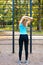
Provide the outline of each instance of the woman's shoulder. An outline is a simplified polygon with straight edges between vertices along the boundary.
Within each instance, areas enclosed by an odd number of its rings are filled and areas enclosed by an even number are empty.
[[[19,26],[22,26],[24,24],[20,23]]]

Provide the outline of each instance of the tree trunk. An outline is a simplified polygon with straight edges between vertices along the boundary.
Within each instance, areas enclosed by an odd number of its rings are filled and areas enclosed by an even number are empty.
[[[40,1],[41,0],[38,0],[38,5],[39,3],[38,8],[39,6],[38,11],[38,17],[37,22],[38,20],[37,29],[39,31],[41,31],[41,13],[40,8],[41,10]]]

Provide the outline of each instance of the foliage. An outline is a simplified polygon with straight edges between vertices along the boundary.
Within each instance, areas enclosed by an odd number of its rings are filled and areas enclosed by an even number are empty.
[[[18,22],[21,18],[23,15],[27,15],[30,16],[30,0],[14,0],[14,26],[16,26],[18,30]],[[3,22],[5,22],[7,26],[8,25],[12,25],[12,0],[0,0],[0,24],[1,22],[3,26]],[[31,24],[36,27],[37,27],[37,24],[39,24],[38,20],[39,22],[38,18],[39,14],[39,6],[38,1],[40,0],[33,0],[32,3],[33,3],[32,6],[32,15],[34,19],[33,23]],[[41,18],[39,17],[41,21],[41,27],[43,30],[43,0],[41,0],[40,3],[40,14]],[[5,23],[4,26],[5,28]]]

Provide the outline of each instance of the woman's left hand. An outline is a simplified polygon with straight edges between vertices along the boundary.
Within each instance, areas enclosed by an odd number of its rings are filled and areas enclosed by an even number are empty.
[[[33,21],[33,18],[31,17],[29,17],[30,21]]]

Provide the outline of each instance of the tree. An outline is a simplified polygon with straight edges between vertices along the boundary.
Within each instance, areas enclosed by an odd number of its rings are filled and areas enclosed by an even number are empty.
[[[30,16],[30,0],[14,0],[14,24],[17,28],[15,29],[18,29],[18,22],[21,18],[23,15],[28,14],[26,15]],[[33,21],[34,24],[33,25],[37,27],[37,30],[41,31],[41,27],[43,27],[43,0],[33,0],[32,3],[33,1],[32,12],[33,14],[32,15],[34,18],[34,23]],[[3,23],[1,22],[6,22],[6,24],[10,24],[12,20],[12,0],[1,0],[0,3],[0,22]],[[11,25],[12,25],[12,24],[11,23]]]
[[[38,0],[38,15],[37,22],[38,20],[37,26],[37,30],[41,31],[41,2],[40,1],[42,0]]]
[[[35,7],[38,8],[35,10],[36,14],[33,15],[36,16],[37,19],[37,29],[38,31],[41,31],[41,16],[42,14],[41,14],[41,2],[42,0],[35,0],[35,1],[33,0],[33,5],[36,5]],[[34,9],[33,12],[34,12]],[[34,6],[33,6],[34,7]]]
[[[1,13],[0,19],[0,23],[1,23],[4,28],[5,26],[5,24],[9,23],[7,22],[11,23],[12,17],[12,2],[8,0],[2,0],[0,3],[0,15]]]

